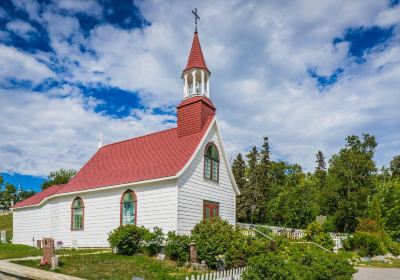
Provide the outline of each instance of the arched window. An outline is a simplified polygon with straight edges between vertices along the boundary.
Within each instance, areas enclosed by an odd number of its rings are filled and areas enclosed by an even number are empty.
[[[121,198],[120,215],[120,224],[123,225],[136,224],[136,219],[137,201],[136,196],[134,192],[130,190],[126,190],[123,194]]]
[[[75,198],[72,204],[71,211],[71,230],[83,230],[84,228],[84,205],[83,201],[80,197],[76,197],[78,198]]]
[[[204,177],[211,180],[218,181],[219,177],[219,153],[217,148],[213,143],[209,143],[206,147],[204,157]]]

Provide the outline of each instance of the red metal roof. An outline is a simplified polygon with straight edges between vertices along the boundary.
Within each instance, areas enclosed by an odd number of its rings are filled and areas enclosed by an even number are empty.
[[[197,32],[195,32],[189,57],[187,64],[184,70],[182,71],[184,72],[193,68],[205,69],[209,72],[210,72],[207,67],[202,51],[200,43]]]
[[[42,191],[22,201],[15,204],[12,208],[16,208],[21,207],[36,205],[43,201],[46,198],[57,193],[57,192],[61,190],[64,185],[53,185]]]
[[[92,189],[109,186],[174,176],[182,169],[192,156],[204,135],[211,122],[214,117],[210,117],[200,132],[182,137],[178,137],[177,128],[170,129],[131,139],[107,145],[99,149],[94,155],[70,181],[66,184],[51,187],[39,193],[34,196],[16,204],[13,208],[37,205],[44,199],[52,195]]]

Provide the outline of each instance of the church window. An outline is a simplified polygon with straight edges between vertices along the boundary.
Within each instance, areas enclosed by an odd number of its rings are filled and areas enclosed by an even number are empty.
[[[204,156],[204,177],[211,180],[218,181],[219,179],[219,155],[217,147],[212,143],[209,143],[206,148]]]
[[[137,211],[136,202],[137,204],[136,196],[134,192],[130,190],[126,190],[122,196],[121,201],[121,225],[125,225],[136,224],[136,209]]]
[[[84,228],[84,205],[83,201],[80,197],[76,197],[78,198],[75,198],[72,204],[71,211],[71,229],[74,230],[83,230]]]

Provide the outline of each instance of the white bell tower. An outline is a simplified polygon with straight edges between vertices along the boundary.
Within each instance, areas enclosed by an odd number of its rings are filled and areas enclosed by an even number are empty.
[[[210,90],[209,81],[211,73],[208,69],[203,55],[198,35],[197,28],[197,20],[201,18],[197,15],[197,8],[192,12],[195,17],[195,31],[191,49],[187,65],[183,71],[182,75],[183,85],[183,95],[184,99],[196,96],[202,96],[210,98]]]

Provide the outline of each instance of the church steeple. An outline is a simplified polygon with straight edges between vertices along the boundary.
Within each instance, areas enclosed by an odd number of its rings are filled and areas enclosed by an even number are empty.
[[[207,67],[202,51],[197,30],[197,24],[187,64],[182,73],[183,85],[183,100],[177,107],[177,127],[178,136],[182,137],[194,134],[201,131],[209,118],[215,116],[216,109],[210,99],[209,80],[211,74]],[[198,18],[197,10],[193,11],[195,17],[195,23]]]
[[[183,85],[183,94],[185,99],[195,96],[203,96],[209,98],[209,80],[211,73],[208,69],[203,55],[198,34],[197,29],[197,19],[200,19],[197,14],[197,9],[191,12],[194,14],[196,27],[193,38],[192,45],[187,64],[182,73]]]

